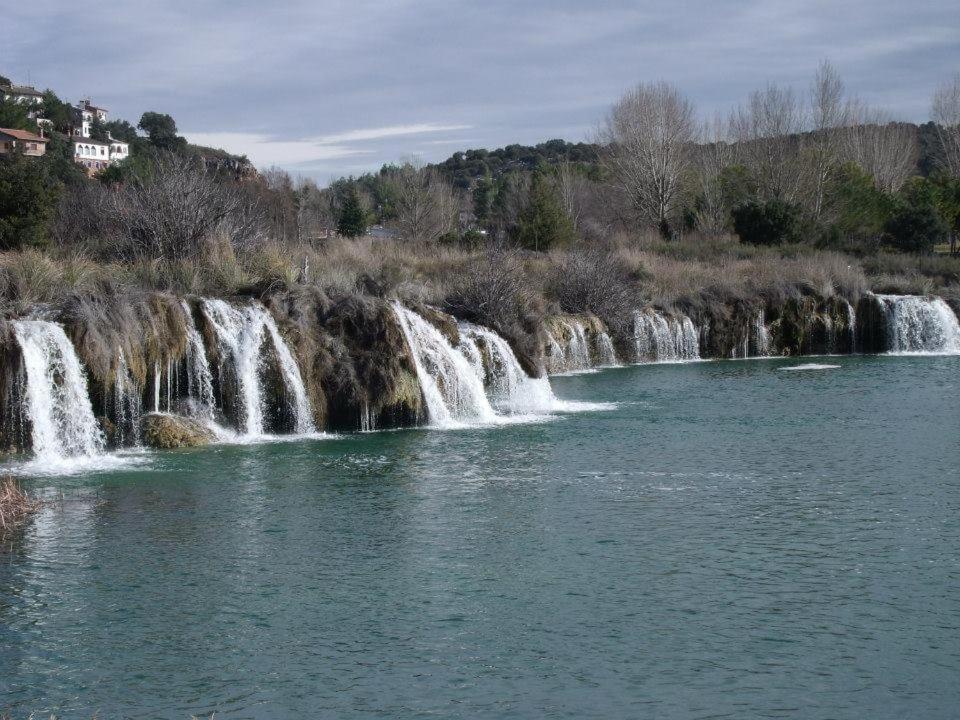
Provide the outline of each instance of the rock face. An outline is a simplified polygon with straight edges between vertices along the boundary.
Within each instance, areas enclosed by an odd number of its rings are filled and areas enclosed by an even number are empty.
[[[142,436],[145,445],[157,449],[170,449],[188,447],[198,447],[206,445],[214,441],[215,437],[212,431],[202,423],[193,419],[177,415],[161,413],[148,413],[142,419]]]

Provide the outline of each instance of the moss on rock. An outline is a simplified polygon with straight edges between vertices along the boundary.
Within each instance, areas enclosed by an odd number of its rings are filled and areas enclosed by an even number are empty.
[[[143,441],[147,446],[157,449],[170,449],[188,447],[199,447],[207,445],[215,440],[215,435],[209,428],[202,423],[194,419],[171,414],[157,413],[149,413],[142,418]]]

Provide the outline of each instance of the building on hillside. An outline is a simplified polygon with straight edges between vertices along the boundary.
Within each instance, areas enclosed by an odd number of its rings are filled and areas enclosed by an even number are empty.
[[[2,92],[4,100],[11,100],[18,103],[36,105],[40,104],[43,99],[43,92],[39,91],[34,87],[27,85],[18,85],[12,84],[5,86],[0,86],[0,92]]]
[[[126,159],[130,153],[129,144],[113,138],[108,131],[105,140],[97,140],[93,138],[93,126],[95,122],[103,123],[107,121],[108,109],[93,105],[90,99],[83,99],[74,109],[74,122],[70,132],[73,142],[75,161],[85,167],[90,176],[114,163]]]
[[[107,109],[99,107],[93,105],[89,99],[84,99],[78,105],[73,108],[74,112],[74,123],[70,133],[75,137],[90,138],[94,121],[106,122],[107,118]]]
[[[16,129],[0,128],[0,155],[6,155],[19,150],[23,155],[35,157],[43,156],[46,152],[48,139],[30,132]]]
[[[96,140],[92,138],[78,138],[73,138],[74,160],[85,168],[88,175],[92,176],[111,165],[111,142]]]

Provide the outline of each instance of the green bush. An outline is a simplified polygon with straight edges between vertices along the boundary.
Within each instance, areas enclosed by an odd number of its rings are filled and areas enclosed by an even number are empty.
[[[358,192],[353,187],[348,193],[340,212],[337,224],[337,230],[340,235],[347,237],[358,237],[364,235],[367,229],[367,215],[361,203]]]
[[[931,205],[923,204],[919,205],[906,205],[898,209],[885,224],[885,240],[887,245],[902,252],[931,253],[935,245],[946,240],[949,230],[948,226],[940,216],[935,207]]]
[[[41,159],[15,154],[0,158],[0,250],[8,250],[34,246],[42,246],[48,242],[48,228],[60,196],[60,184],[51,177],[46,164]]]
[[[517,241],[523,247],[536,251],[544,251],[554,247],[562,247],[573,243],[576,234],[573,222],[563,206],[556,188],[550,180],[542,173],[537,173],[532,177],[528,203],[520,214],[517,231]]]
[[[779,200],[772,200],[764,203],[750,201],[735,207],[732,213],[735,231],[742,242],[754,245],[774,245],[800,241],[801,215],[799,207]]]

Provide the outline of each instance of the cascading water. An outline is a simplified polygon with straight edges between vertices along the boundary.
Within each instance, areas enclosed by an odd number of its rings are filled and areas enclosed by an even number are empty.
[[[606,332],[600,331],[597,336],[597,349],[600,366],[614,366],[618,364],[615,349],[611,338]]]
[[[769,357],[771,348],[771,337],[765,321],[765,312],[761,307],[755,319],[752,330],[752,340],[755,357]]]
[[[475,368],[464,354],[454,349],[440,331],[416,313],[395,302],[393,308],[413,358],[417,375],[427,408],[429,423],[439,427],[453,427],[464,423],[493,422],[497,416],[485,394],[483,383]]]
[[[116,443],[121,446],[128,444],[138,445],[140,440],[140,421],[142,414],[142,400],[138,385],[132,377],[122,349],[119,353],[114,385],[114,410],[116,431]]]
[[[293,401],[291,409],[295,419],[295,430],[299,435],[316,431],[309,402],[299,369],[288,347],[281,337],[274,321],[265,308],[257,304],[236,308],[219,299],[203,299],[202,307],[216,334],[221,357],[232,365],[241,398],[241,428],[246,437],[256,437],[264,435],[265,420],[264,391],[261,373],[266,361],[264,346],[267,339],[271,341],[286,389]]]
[[[31,425],[32,448],[36,458],[42,462],[54,462],[73,457],[90,457],[103,453],[104,437],[96,421],[88,394],[86,375],[73,347],[61,326],[51,322],[35,320],[20,320],[13,322],[16,338],[22,353],[26,379],[26,409]]]
[[[883,310],[887,322],[888,351],[894,353],[960,354],[960,323],[952,309],[940,298],[919,296],[875,295],[876,299]]]
[[[553,374],[564,372],[566,369],[566,361],[564,351],[561,345],[551,332],[547,331],[548,345],[546,349],[546,355],[545,359],[547,372]]]
[[[546,368],[549,374],[582,372],[597,366],[610,366],[618,364],[612,340],[606,332],[595,325],[591,328],[593,332],[593,341],[586,324],[578,318],[556,318],[553,332],[547,331],[548,343],[546,350]],[[558,331],[561,335],[560,339],[553,333]]]
[[[569,322],[564,321],[564,325],[570,330],[570,339],[567,346],[566,355],[567,366],[571,370],[585,370],[591,367],[590,349],[585,330],[581,322],[576,320]]]
[[[183,301],[182,306],[185,315],[188,340],[186,358],[187,382],[187,389],[191,414],[199,419],[213,422],[215,414],[215,403],[212,374],[202,336],[197,328],[189,305]]]
[[[492,403],[497,411],[511,415],[545,413],[554,409],[558,402],[546,378],[532,378],[525,373],[508,342],[492,330],[468,323],[461,323],[459,327],[461,340],[460,348],[476,374],[486,386],[492,398]]]
[[[655,311],[637,311],[634,315],[634,336],[636,352],[638,362],[652,361],[657,362],[664,362],[700,359],[698,332],[692,321],[685,315],[667,318]]]
[[[848,339],[850,352],[853,352],[856,346],[857,329],[856,320],[856,311],[852,304],[848,301],[844,299],[847,315],[847,325]]]

